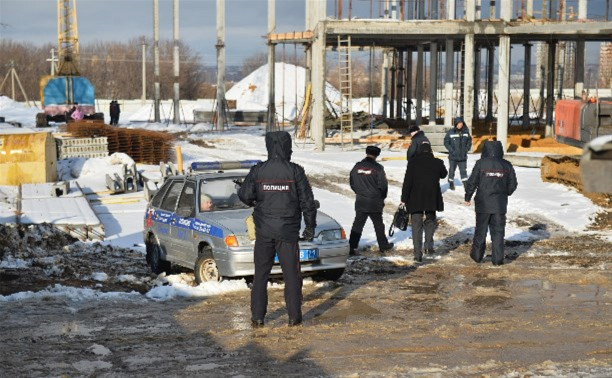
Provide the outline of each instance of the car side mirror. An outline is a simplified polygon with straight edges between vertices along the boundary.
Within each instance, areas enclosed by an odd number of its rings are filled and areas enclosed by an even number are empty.
[[[320,202],[318,200],[314,200],[316,210],[317,209],[321,208],[320,207]]]

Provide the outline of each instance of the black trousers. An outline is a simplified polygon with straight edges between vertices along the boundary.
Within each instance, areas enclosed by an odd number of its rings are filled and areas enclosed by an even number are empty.
[[[503,263],[504,257],[504,241],[506,218],[506,214],[498,214],[476,213],[476,224],[471,252],[470,255],[473,260],[480,263],[484,258],[486,243],[487,230],[489,230],[491,234],[492,244],[492,262],[495,264]]]
[[[449,166],[448,181],[453,181],[455,173],[456,167],[459,167],[460,176],[462,181],[464,181],[468,179],[467,170],[467,162],[465,161],[457,161],[449,159]]]
[[[411,213],[412,236],[414,249],[414,257],[418,258],[422,258],[423,236],[423,230],[425,235],[425,250],[433,250],[433,236],[437,226],[436,211],[428,211],[426,212]]]
[[[285,284],[284,293],[285,301],[290,320],[302,320],[301,304],[302,302],[302,280],[300,263],[298,242],[288,242],[265,237],[258,234],[255,244],[254,251],[254,257],[255,271],[251,296],[251,305],[252,319],[259,320],[263,320],[266,314],[268,302],[267,287],[269,275],[274,263],[274,257],[277,252],[279,259],[283,274],[283,279]]]
[[[388,249],[389,245],[385,232],[385,227],[382,218],[382,212],[372,213],[361,212],[357,211],[352,227],[349,242],[351,250],[357,249],[365,224],[369,216],[373,224],[378,244],[380,250]]]

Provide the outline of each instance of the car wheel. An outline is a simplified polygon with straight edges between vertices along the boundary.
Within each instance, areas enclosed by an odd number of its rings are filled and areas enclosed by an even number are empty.
[[[147,263],[151,269],[154,274],[158,274],[170,271],[170,264],[168,261],[161,259],[161,247],[158,242],[154,241],[146,241],[146,259]]]
[[[221,277],[218,270],[216,263],[214,259],[208,256],[204,255],[200,255],[195,263],[194,272],[196,283],[199,284],[203,282],[217,282],[221,280]]]
[[[339,269],[335,269],[325,270],[317,274],[317,276],[323,279],[323,280],[336,281],[342,276],[345,270],[345,268],[337,268]]]

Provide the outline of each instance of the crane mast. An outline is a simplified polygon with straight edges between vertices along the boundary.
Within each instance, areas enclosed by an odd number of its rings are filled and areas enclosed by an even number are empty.
[[[76,10],[76,0],[57,0],[58,14],[58,34],[59,65],[57,72],[58,76],[80,76],[80,64],[77,21]]]

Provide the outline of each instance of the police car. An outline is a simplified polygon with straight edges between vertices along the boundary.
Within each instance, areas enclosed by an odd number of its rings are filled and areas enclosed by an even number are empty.
[[[196,282],[219,281],[223,277],[233,277],[250,276],[254,274],[253,252],[255,235],[251,216],[253,210],[240,201],[237,192],[250,167],[260,161],[242,161],[238,162],[192,162],[190,174],[170,176],[151,199],[146,210],[143,236],[146,247],[146,260],[152,271],[157,274],[168,271],[171,263],[194,270]],[[336,220],[318,210],[315,237],[311,242],[299,241],[301,267],[302,273],[314,273],[325,279],[336,280],[343,274],[349,253],[349,246],[345,232]],[[282,274],[277,258],[271,274]]]

